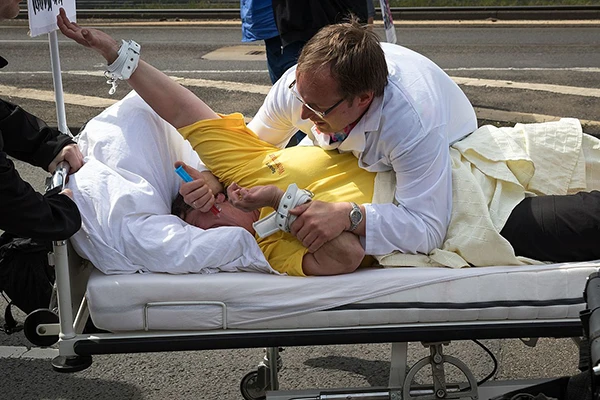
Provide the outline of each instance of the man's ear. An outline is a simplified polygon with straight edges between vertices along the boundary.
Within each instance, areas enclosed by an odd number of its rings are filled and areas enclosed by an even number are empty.
[[[358,104],[356,104],[360,107],[368,106],[370,104],[374,97],[374,92],[366,92],[357,96]]]

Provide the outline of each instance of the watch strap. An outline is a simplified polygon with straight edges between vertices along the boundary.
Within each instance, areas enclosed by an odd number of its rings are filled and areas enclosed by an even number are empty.
[[[351,232],[355,230],[362,221],[363,220],[363,216],[362,212],[360,208],[356,203],[352,202],[349,203],[352,205],[352,209],[349,215],[350,220],[351,224],[349,229],[347,230]],[[359,216],[358,220],[355,221],[353,218],[353,214],[358,214]]]

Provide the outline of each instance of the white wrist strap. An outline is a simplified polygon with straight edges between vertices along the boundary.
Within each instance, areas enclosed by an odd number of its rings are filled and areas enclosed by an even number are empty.
[[[280,201],[277,211],[276,211],[261,219],[252,224],[260,238],[264,238],[280,230],[286,232],[290,232],[290,225],[295,221],[296,216],[289,214],[289,211],[297,206],[312,200],[313,193],[304,189],[299,189],[296,184],[290,184]]]
[[[114,94],[120,80],[125,80],[129,79],[137,67],[139,61],[141,46],[133,40],[125,41],[123,40],[120,48],[118,52],[118,57],[114,62],[107,66],[107,71],[105,71],[105,76],[107,79],[107,83],[112,86],[109,92],[110,95]]]

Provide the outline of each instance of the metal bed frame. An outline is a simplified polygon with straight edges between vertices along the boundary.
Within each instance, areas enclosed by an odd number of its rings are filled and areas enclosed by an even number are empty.
[[[583,335],[582,325],[579,319],[553,319],[543,320],[423,323],[337,328],[280,329],[224,329],[208,331],[149,331],[146,323],[146,331],[119,333],[83,333],[89,314],[85,294],[87,281],[94,265],[76,255],[68,241],[53,242],[54,249],[49,258],[56,271],[55,289],[58,300],[47,309],[36,310],[26,317],[24,329],[27,339],[36,345],[49,346],[58,342],[59,355],[51,361],[53,368],[60,372],[77,372],[89,367],[95,354],[133,353],[242,348],[266,348],[264,357],[255,371],[250,372],[241,381],[240,389],[246,400],[265,399],[289,400],[364,399],[383,400],[484,399],[522,387],[531,385],[534,381],[492,381],[479,386],[468,366],[460,360],[443,353],[443,345],[455,340],[526,338],[548,337],[577,339]],[[388,387],[321,391],[317,390],[284,392],[279,391],[278,372],[283,363],[279,353],[281,346],[313,346],[339,344],[362,344],[366,343],[392,343],[391,363]],[[407,366],[407,347],[409,342],[422,342],[430,351],[430,355],[411,366]],[[453,365],[463,374],[464,382],[447,382],[446,365]],[[430,369],[432,381],[429,385],[415,385],[415,375],[424,369]],[[63,185],[68,171],[68,166],[60,166],[53,179],[54,185]],[[535,346],[537,339],[522,340],[526,345]],[[158,304],[148,303],[146,309],[153,307]]]

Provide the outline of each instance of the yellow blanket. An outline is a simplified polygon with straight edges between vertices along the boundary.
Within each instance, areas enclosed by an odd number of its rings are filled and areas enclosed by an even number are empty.
[[[449,228],[441,249],[436,249],[427,255],[410,255],[397,252],[377,257],[383,266],[444,266],[456,268],[476,266],[540,264],[541,262],[516,256],[511,246],[499,233],[514,207],[526,196],[545,195],[561,195],[596,189],[600,189],[600,140],[584,133],[578,120],[569,118],[554,122],[534,124],[518,124],[512,128],[482,127],[450,148],[453,173],[453,208]],[[393,202],[395,179],[393,173],[379,173],[376,179],[373,203]]]

